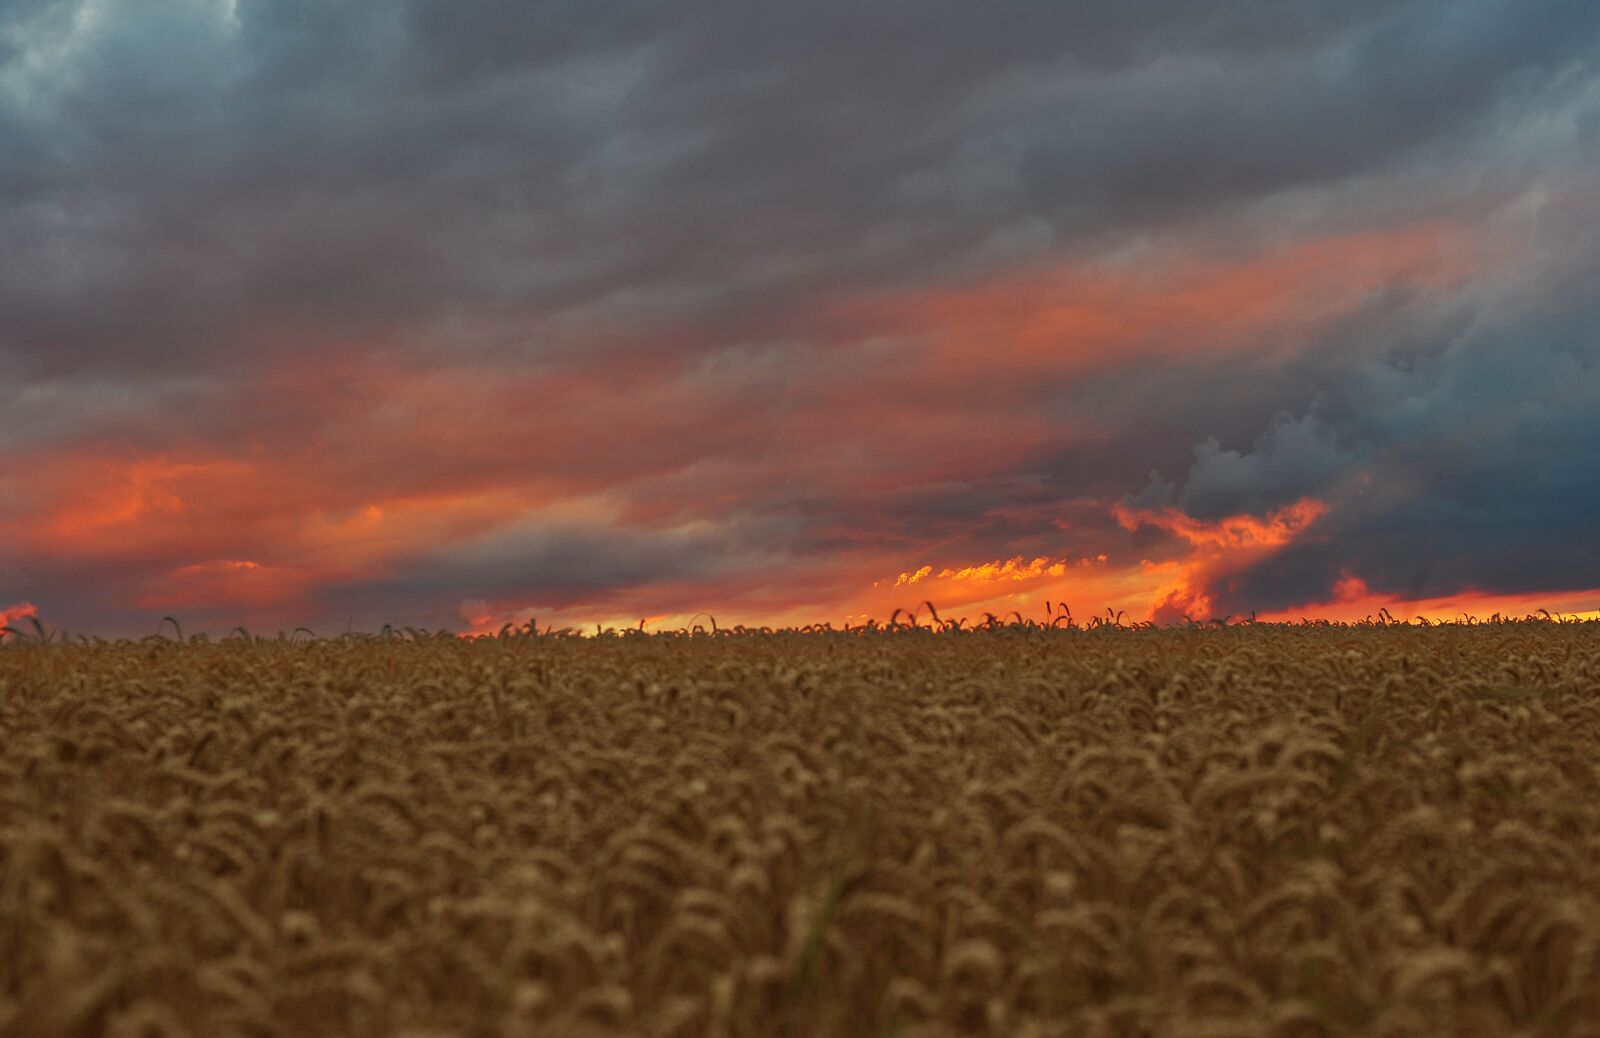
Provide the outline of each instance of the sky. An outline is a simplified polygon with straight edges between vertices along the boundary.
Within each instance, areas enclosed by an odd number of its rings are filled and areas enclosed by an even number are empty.
[[[674,626],[707,612],[724,624],[853,623],[931,602],[944,616],[1124,612],[1131,619],[1280,618],[1600,611],[1600,79],[1600,5],[1590,0],[1055,0],[676,4],[585,0],[0,0],[0,614],[86,632],[143,635],[169,614],[193,630],[405,626],[491,632],[504,624]]]

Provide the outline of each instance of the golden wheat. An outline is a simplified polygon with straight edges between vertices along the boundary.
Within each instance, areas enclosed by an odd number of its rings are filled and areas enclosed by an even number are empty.
[[[844,631],[730,631],[581,638],[532,630],[472,641],[412,632],[374,637],[76,642],[12,636],[0,647],[0,1035],[52,1036],[494,1035],[799,1036],[1354,1035],[1600,1035],[1600,624],[1546,622],[1129,628],[1098,617],[1089,628],[987,622],[972,630],[934,616],[936,629],[901,621]]]

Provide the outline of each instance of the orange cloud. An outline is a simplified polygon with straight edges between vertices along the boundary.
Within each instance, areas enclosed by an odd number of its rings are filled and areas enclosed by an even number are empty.
[[[930,564],[916,570],[899,574],[894,583],[896,587],[916,584],[924,580],[977,584],[1033,581],[1043,578],[1063,578],[1071,566],[1089,566],[1107,561],[1107,557],[1102,554],[1093,559],[1086,558],[1075,560],[1037,557],[1029,561],[1020,556],[956,568],[946,567],[936,573]]]
[[[10,606],[0,607],[0,627],[8,626],[18,621],[29,618],[37,618],[38,610],[32,603],[24,601]]]
[[[21,475],[42,505],[25,523],[16,523],[11,533],[37,551],[113,556],[152,546],[146,539],[159,530],[188,529],[199,505],[206,512],[220,500],[235,500],[259,478],[253,465],[233,460],[173,461],[160,456],[128,460],[71,454],[52,458],[50,465]],[[252,517],[259,514],[252,494],[243,501]]]
[[[1120,525],[1130,532],[1143,525],[1155,526],[1176,535],[1197,548],[1227,551],[1280,547],[1291,542],[1310,525],[1327,513],[1329,507],[1320,500],[1304,498],[1269,514],[1263,518],[1242,514],[1211,521],[1197,520],[1176,509],[1132,509],[1119,504],[1112,510]]]
[[[1182,356],[1195,350],[1280,353],[1304,341],[1313,330],[1359,305],[1375,291],[1400,284],[1436,291],[1463,281],[1489,260],[1492,249],[1467,240],[1465,229],[1435,220],[1394,228],[1331,235],[1238,258],[1222,258],[1190,252],[1151,252],[1132,261],[1069,264],[1016,272],[970,286],[940,288],[852,304],[841,312],[855,322],[927,344],[917,358],[922,379],[975,392],[996,374],[1022,367],[1039,377],[1124,365],[1136,357]],[[958,373],[968,380],[946,381]]]
[[[1347,603],[1356,602],[1368,597],[1371,593],[1367,583],[1357,576],[1346,571],[1341,573],[1340,579],[1333,585],[1334,601],[1340,603]]]
[[[1304,498],[1262,517],[1235,515],[1212,521],[1197,520],[1175,509],[1140,510],[1119,506],[1112,511],[1120,524],[1130,531],[1146,525],[1163,529],[1188,543],[1193,549],[1188,557],[1178,561],[1157,591],[1150,618],[1159,622],[1170,622],[1186,618],[1209,620],[1214,610],[1212,589],[1232,575],[1295,542],[1329,510],[1325,502],[1311,498]]]

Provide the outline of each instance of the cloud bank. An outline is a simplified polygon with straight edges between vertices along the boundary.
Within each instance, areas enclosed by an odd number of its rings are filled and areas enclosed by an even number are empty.
[[[0,597],[73,629],[143,633],[169,612],[194,625],[485,625],[539,615],[562,623],[680,617],[705,609],[748,622],[835,621],[933,600],[944,610],[1039,610],[1046,600],[1153,616],[1321,613],[1522,603],[1600,609],[1600,366],[1600,192],[1592,176],[1600,133],[1600,8],[1587,0],[1127,3],[702,5],[689,15],[650,4],[23,0],[0,9]]]

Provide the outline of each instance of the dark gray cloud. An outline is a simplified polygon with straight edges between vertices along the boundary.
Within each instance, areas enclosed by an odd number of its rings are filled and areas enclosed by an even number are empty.
[[[1268,510],[1309,494],[1335,505],[1313,538],[1231,578],[1220,599],[1224,609],[1277,609],[1327,600],[1340,575],[1357,575],[1375,591],[1412,598],[1475,591],[1494,593],[1585,591],[1600,586],[1600,543],[1594,534],[1600,507],[1600,471],[1593,462],[1600,447],[1600,307],[1579,285],[1600,276],[1600,241],[1574,240],[1570,229],[1596,212],[1593,189],[1582,188],[1548,205],[1543,221],[1561,228],[1546,245],[1536,236],[1530,241],[1535,257],[1510,270],[1498,285],[1479,285],[1471,317],[1430,315],[1434,338],[1418,341],[1416,350],[1324,352],[1311,368],[1316,394],[1302,414],[1279,416],[1248,446],[1228,450],[1213,439],[1201,442],[1175,501],[1197,518]],[[1406,321],[1395,321],[1396,339],[1406,341]],[[1342,334],[1322,348],[1331,351],[1342,345]],[[1429,327],[1430,317],[1418,317],[1412,326]]]
[[[0,110],[0,232],[11,246],[0,266],[1,351],[35,369],[113,368],[123,373],[218,363],[224,355],[463,324],[505,348],[548,349],[541,322],[573,309],[647,322],[690,318],[713,325],[743,305],[769,326],[822,292],[922,279],[992,260],[995,248],[1070,249],[1074,236],[1148,225],[1382,168],[1454,142],[1499,105],[1592,51],[1600,10],[1583,2],[1017,4],[999,12],[964,4],[710,5],[694,17],[670,17],[659,5],[275,3],[159,0],[133,8],[87,1],[8,6]]]

